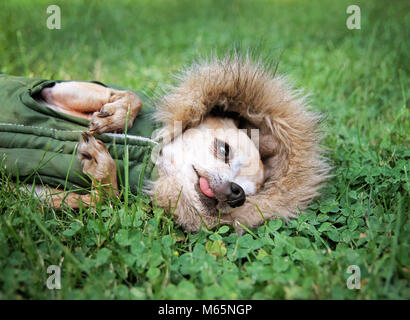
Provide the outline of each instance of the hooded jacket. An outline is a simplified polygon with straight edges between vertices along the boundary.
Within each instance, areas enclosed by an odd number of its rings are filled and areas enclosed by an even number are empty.
[[[280,217],[285,219],[296,216],[307,207],[312,200],[320,195],[319,191],[329,176],[330,168],[320,146],[322,136],[319,130],[321,115],[313,111],[299,91],[293,89],[285,78],[271,71],[260,61],[255,61],[250,55],[242,56],[235,53],[232,57],[214,58],[194,64],[177,75],[177,81],[159,101],[155,111],[155,119],[163,125],[158,135],[168,141],[173,135],[175,122],[182,125],[182,131],[199,125],[204,118],[216,110],[219,114],[237,117],[240,121],[239,129],[259,129],[259,151],[265,172],[265,180],[257,194],[247,196],[245,204],[237,208],[230,214],[222,217],[221,222],[238,226],[243,224],[251,228],[262,224],[264,220]],[[178,199],[178,206],[175,211],[176,220],[188,230],[197,230],[203,221],[210,227],[219,223],[219,217],[211,216],[199,217],[197,211],[192,207],[190,199],[178,194],[181,187],[174,184],[174,188],[167,188],[171,178],[161,173],[161,168],[158,168],[159,174],[152,191],[161,206],[168,206],[168,199]]]
[[[82,132],[88,130],[89,120],[61,113],[37,102],[34,98],[42,89],[60,81],[56,81],[18,77],[4,74],[0,74],[0,162],[8,174],[26,183],[46,184],[78,192],[90,186],[90,179],[82,172],[80,160],[76,156],[76,148]],[[104,142],[111,155],[116,162],[119,173],[119,184],[124,180],[124,155],[128,146],[129,163],[128,168],[130,181],[138,182],[130,185],[131,192],[137,193],[144,179],[154,180],[155,176],[154,165],[151,160],[151,151],[156,144],[151,138],[153,131],[159,126],[151,120],[152,107],[147,97],[140,92],[135,92],[143,102],[143,108],[126,134],[108,134],[96,135],[97,138]]]
[[[181,188],[174,177],[165,175],[160,166],[156,171],[149,155],[157,141],[170,141],[173,135],[175,123],[182,124],[182,131],[199,125],[204,118],[216,110],[223,114],[240,118],[240,128],[259,128],[259,150],[265,173],[265,180],[257,194],[247,196],[246,203],[229,214],[222,217],[221,222],[232,224],[238,227],[241,223],[251,228],[262,224],[265,219],[294,217],[307,207],[312,200],[319,196],[320,189],[329,176],[330,168],[320,146],[321,136],[319,129],[320,115],[312,111],[305,98],[292,88],[284,78],[271,72],[259,62],[255,62],[248,56],[236,56],[223,59],[216,58],[194,64],[179,75],[175,86],[171,86],[158,102],[154,110],[145,96],[137,92],[144,104],[127,136],[130,159],[129,167],[130,181],[138,181],[130,191],[137,192],[144,179],[154,180],[147,192],[154,197],[159,206],[168,208],[171,201],[176,221],[186,229],[196,231],[204,221],[211,227],[219,223],[219,218],[212,216],[199,217],[190,199],[180,192]],[[75,155],[75,147],[81,133],[88,128],[88,121],[56,112],[36,102],[33,98],[41,89],[55,82],[38,79],[29,79],[0,75],[0,153],[6,156],[3,164],[12,175],[31,179],[36,176],[44,183],[74,186],[88,186],[89,182],[81,171],[81,166]],[[120,171],[119,180],[124,176],[124,164],[122,159],[125,149],[124,135],[104,134],[96,136],[106,144],[110,153],[117,162]],[[156,128],[155,141],[149,139]]]

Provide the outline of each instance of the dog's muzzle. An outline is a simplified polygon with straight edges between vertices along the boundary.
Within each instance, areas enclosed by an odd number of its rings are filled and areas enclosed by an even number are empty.
[[[227,195],[227,199],[226,201],[229,205],[230,207],[235,208],[243,205],[246,199],[246,196],[244,191],[241,186],[233,182],[231,182],[229,187],[229,191]]]

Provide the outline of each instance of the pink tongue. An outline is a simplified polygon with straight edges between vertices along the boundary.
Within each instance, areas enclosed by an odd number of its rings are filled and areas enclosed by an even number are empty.
[[[213,198],[214,196],[214,194],[211,188],[210,188],[208,180],[202,177],[200,177],[199,182],[200,188],[203,193],[207,196]]]

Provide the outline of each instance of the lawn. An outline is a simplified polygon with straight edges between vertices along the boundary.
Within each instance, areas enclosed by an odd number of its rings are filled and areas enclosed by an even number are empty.
[[[408,1],[304,1],[300,0],[266,1],[125,1],[52,1],[61,7],[61,30],[49,30],[46,26],[48,1],[2,1],[0,5],[0,71],[10,74],[54,79],[97,80],[140,90],[152,95],[159,93],[165,85],[173,82],[172,74],[199,57],[215,52],[223,54],[239,44],[242,49],[250,48],[266,59],[279,61],[278,72],[289,75],[295,86],[309,91],[311,106],[327,115],[322,129],[327,135],[323,144],[333,167],[333,177],[323,191],[323,196],[301,215],[287,224],[280,220],[272,220],[240,237],[227,225],[193,234],[183,232],[162,209],[153,207],[144,195],[130,196],[129,201],[111,199],[110,203],[90,209],[56,211],[44,206],[29,194],[11,189],[9,176],[0,170],[0,299],[410,299],[409,145],[410,129],[408,102],[409,97],[410,7]],[[361,30],[348,30],[346,9],[352,3],[361,7]],[[49,290],[46,285],[49,265],[61,266],[61,290]],[[360,269],[360,289],[348,289],[348,268],[353,265]]]

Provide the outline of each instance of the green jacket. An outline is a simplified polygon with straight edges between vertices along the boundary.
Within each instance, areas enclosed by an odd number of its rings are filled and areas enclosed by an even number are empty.
[[[0,74],[0,161],[2,166],[6,168],[6,173],[19,180],[29,183],[46,184],[72,191],[90,186],[90,179],[82,173],[81,164],[76,155],[76,148],[82,132],[88,129],[89,121],[81,118],[61,113],[38,103],[32,98],[44,88],[59,81],[26,78]],[[124,184],[124,163],[123,158],[128,144],[129,164],[128,169],[131,192],[136,194],[145,179],[153,180],[156,176],[156,171],[151,160],[151,152],[156,143],[151,139],[152,133],[158,126],[151,118],[152,108],[147,97],[140,92],[136,92],[143,102],[143,108],[135,120],[132,128],[128,130],[127,135],[117,134],[108,134],[96,135],[97,138],[104,142],[113,158],[117,163],[119,184]]]

